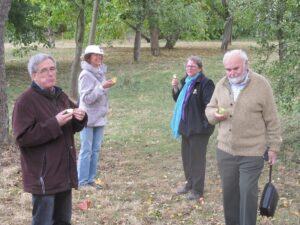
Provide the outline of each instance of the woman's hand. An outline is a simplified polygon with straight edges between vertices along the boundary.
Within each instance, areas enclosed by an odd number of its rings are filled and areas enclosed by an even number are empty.
[[[178,85],[178,80],[176,76],[173,76],[171,83],[172,86],[174,91],[177,92],[179,90]]]
[[[107,80],[102,84],[103,88],[109,88],[115,85],[115,82],[111,79],[109,80]]]

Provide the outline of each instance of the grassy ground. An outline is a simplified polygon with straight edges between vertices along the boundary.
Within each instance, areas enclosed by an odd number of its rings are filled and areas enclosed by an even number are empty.
[[[179,224],[218,225],[224,224],[222,206],[220,182],[215,159],[216,134],[213,135],[209,143],[207,159],[207,174],[205,186],[205,205],[186,200],[184,196],[177,196],[175,192],[176,188],[183,184],[184,179],[182,169],[180,153],[180,142],[171,138],[169,125],[174,104],[170,91],[170,79],[175,72],[179,76],[183,74],[185,60],[190,54],[199,55],[203,58],[205,74],[217,82],[223,73],[222,64],[222,53],[219,49],[219,43],[207,42],[203,43],[183,43],[172,51],[162,49],[161,57],[152,57],[147,46],[142,49],[141,62],[135,65],[132,61],[132,49],[116,45],[106,49],[105,61],[109,68],[109,76],[118,76],[118,83],[110,92],[110,102],[109,123],[106,128],[99,167],[99,177],[105,186],[103,190],[73,191],[73,224],[80,225],[105,224],[110,225],[120,224],[129,225],[175,225]],[[4,150],[0,158],[0,224],[11,225],[19,225],[30,224],[31,218],[31,195],[23,192],[22,187],[19,160],[19,151],[13,146],[2,146]],[[258,224],[271,225],[299,224],[300,203],[299,194],[299,165],[297,161],[290,161],[291,155],[295,155],[296,150],[284,148],[281,157],[275,167],[274,182],[280,193],[280,200],[276,214],[273,219],[269,219],[258,217]],[[6,53],[6,64],[8,84],[9,108],[11,112],[15,98],[29,85],[29,78],[26,71],[26,58],[19,59],[13,58],[9,48]],[[39,49],[54,55],[59,62],[58,71],[59,84],[65,91],[69,91],[70,76],[69,72],[73,55],[73,45],[69,43],[63,43],[55,50]],[[261,191],[268,178],[266,166],[259,185]],[[80,210],[79,204],[86,201],[90,202],[89,210]],[[233,47],[249,48],[249,43],[234,43]]]

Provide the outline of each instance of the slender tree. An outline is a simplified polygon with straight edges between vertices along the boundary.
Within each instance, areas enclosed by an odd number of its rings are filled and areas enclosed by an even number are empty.
[[[5,66],[4,47],[4,42],[5,24],[11,5],[12,0],[1,0],[0,5],[0,142],[1,144],[6,143],[8,143],[9,139],[9,122],[8,109],[7,103],[6,82]]]
[[[225,19],[224,26],[224,31],[222,40],[221,49],[223,49],[225,52],[228,48],[228,45],[231,44],[232,38],[232,33],[233,21],[233,17],[230,12],[229,7],[229,5],[228,0],[222,0],[222,4],[224,8],[224,21]]]
[[[89,44],[93,44],[95,43],[96,31],[97,22],[99,13],[99,4],[100,0],[94,0],[93,9],[92,17],[92,21],[89,35]]]
[[[151,47],[151,54],[154,56],[158,56],[160,55],[159,38],[160,29],[159,28],[159,0],[149,0],[148,3],[147,8],[148,6],[148,17],[150,33]]]
[[[78,81],[77,81],[80,70],[80,59],[82,52],[84,39],[85,27],[85,0],[80,0],[78,4],[75,0],[75,4],[78,9],[78,14],[76,26],[75,39],[76,45],[75,54],[71,69],[71,91],[70,96],[75,100],[77,100],[78,94]]]

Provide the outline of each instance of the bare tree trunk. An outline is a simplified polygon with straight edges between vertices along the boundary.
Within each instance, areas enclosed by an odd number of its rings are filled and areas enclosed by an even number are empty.
[[[232,32],[233,22],[233,18],[229,10],[228,0],[222,0],[222,4],[224,8],[225,11],[224,16],[224,21],[225,19],[224,26],[224,30],[222,42],[221,47],[224,51],[227,51],[229,43],[230,44],[231,44],[232,38]]]
[[[134,60],[135,62],[139,62],[140,58],[140,54],[141,42],[141,26],[140,23],[137,27],[135,35],[134,48]]]
[[[89,43],[90,45],[95,43],[96,32],[96,28],[98,16],[99,4],[99,0],[94,0],[93,11],[92,18],[92,22],[90,31],[89,36]]]
[[[160,55],[159,38],[159,32],[160,34],[159,27],[159,11],[158,7],[159,3],[159,0],[152,0],[148,2],[150,7],[149,6],[148,16],[150,33],[150,37],[151,43],[150,42],[151,48],[151,54],[154,56],[158,56]]]
[[[276,33],[277,38],[279,47],[278,49],[279,61],[285,60],[284,59],[287,53],[287,48],[285,40],[284,31],[281,24],[282,24],[284,19],[283,17],[284,13],[286,10],[286,0],[281,0],[278,5],[278,11],[276,20],[278,29]]]
[[[1,0],[0,5],[0,143],[3,144],[7,144],[9,141],[9,122],[8,109],[7,102],[6,83],[5,63],[4,50],[4,44],[5,22],[7,18],[8,14],[10,10],[12,0]]]
[[[160,55],[159,38],[159,28],[157,26],[153,26],[150,28],[151,44],[151,52],[153,56],[158,56]]]
[[[80,72],[80,63],[81,59],[80,58],[82,53],[84,37],[85,27],[85,21],[84,10],[85,4],[84,0],[81,0],[82,5],[78,5],[79,9],[79,14],[77,20],[76,35],[75,37],[76,47],[74,60],[72,64],[71,73],[71,88],[70,97],[74,99],[72,100],[77,100],[78,96],[78,76]]]
[[[50,48],[55,48],[55,35],[51,27],[46,28],[48,29],[48,44]]]
[[[232,16],[231,16],[227,18],[224,25],[224,30],[223,37],[222,41],[221,48],[222,49],[225,51],[227,51],[229,43],[230,44],[231,44],[232,38],[232,32],[233,20]]]
[[[166,42],[167,40],[165,47],[165,48],[169,49],[173,49],[176,43],[179,38],[179,34],[175,33],[167,37],[166,38]]]

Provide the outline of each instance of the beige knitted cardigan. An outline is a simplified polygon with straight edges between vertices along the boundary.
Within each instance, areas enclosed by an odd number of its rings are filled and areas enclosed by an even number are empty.
[[[233,99],[233,95],[231,91],[230,85],[226,77],[222,78],[217,84],[213,95],[210,102],[207,106],[206,111],[206,115],[210,124],[218,124],[214,117],[214,114],[219,107],[225,108],[228,114],[228,119],[219,122],[218,128],[218,148],[233,155],[244,156],[262,156],[267,146],[270,146],[270,150],[278,152],[282,141],[281,137],[280,124],[274,99],[271,87],[268,81],[262,76],[251,71],[250,70],[248,82],[235,101]]]

